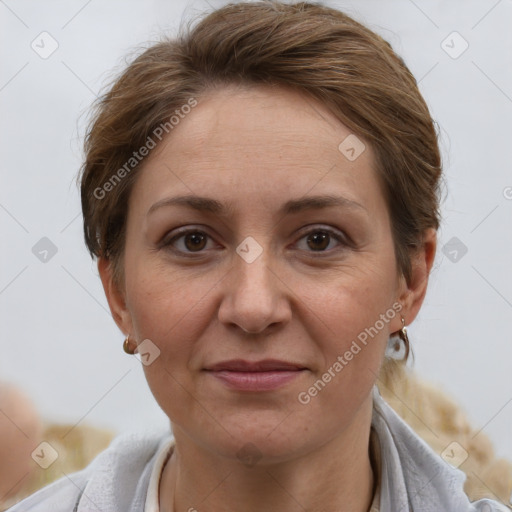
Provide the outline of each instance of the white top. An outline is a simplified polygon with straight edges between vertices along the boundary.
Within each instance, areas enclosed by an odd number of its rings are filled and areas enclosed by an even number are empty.
[[[156,458],[149,482],[147,495],[145,503],[144,512],[160,512],[159,503],[159,485],[165,463],[169,456],[171,455],[174,448],[175,442],[173,437],[166,442],[162,444],[160,449],[157,453]]]
[[[171,432],[167,430],[150,433],[133,433],[120,435],[83,470],[67,475],[40,490],[11,508],[9,512],[139,512],[158,512],[158,497],[159,479],[165,459],[174,442]],[[377,435],[381,460],[380,464],[381,475],[379,496],[381,512],[510,512],[502,502],[486,499],[471,503],[463,489],[466,476],[462,471],[449,465],[423,441],[381,397],[378,388],[374,385],[372,427]]]

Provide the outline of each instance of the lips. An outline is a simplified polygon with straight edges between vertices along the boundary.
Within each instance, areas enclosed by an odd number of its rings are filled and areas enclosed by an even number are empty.
[[[238,359],[218,363],[206,369],[211,376],[228,388],[237,392],[263,392],[274,391],[297,378],[307,370],[303,365],[279,360],[269,359],[253,362]]]
[[[223,371],[246,372],[258,372],[281,371],[295,371],[306,369],[303,365],[277,360],[273,359],[269,359],[253,362],[240,359],[236,359],[217,363],[208,368],[209,371]]]

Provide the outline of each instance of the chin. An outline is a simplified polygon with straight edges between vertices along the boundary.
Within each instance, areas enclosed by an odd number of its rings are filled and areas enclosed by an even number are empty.
[[[251,466],[257,464],[273,464],[286,461],[308,451],[307,446],[311,442],[303,436],[306,429],[300,427],[297,423],[287,423],[287,414],[268,414],[254,413],[254,417],[248,413],[244,415],[243,421],[229,421],[225,415],[222,425],[225,429],[220,432],[216,429],[217,436],[209,437],[207,441],[213,450],[224,457],[237,459],[244,465]]]

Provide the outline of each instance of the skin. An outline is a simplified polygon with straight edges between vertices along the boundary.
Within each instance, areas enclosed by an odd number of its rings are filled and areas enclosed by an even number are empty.
[[[350,348],[352,341],[398,301],[407,325],[414,319],[423,301],[436,247],[436,231],[426,231],[422,248],[412,258],[412,280],[407,284],[396,266],[389,215],[374,167],[375,158],[370,146],[353,162],[344,157],[337,147],[351,132],[322,105],[288,89],[260,87],[222,88],[202,97],[198,105],[149,156],[130,196],[124,262],[125,275],[120,287],[113,283],[110,261],[99,259],[98,268],[113,316],[120,329],[138,343],[147,338],[161,350],[160,356],[143,369],[152,392],[171,422],[177,445],[163,472],[160,484],[161,511],[197,511],[366,512],[372,501],[373,475],[369,459],[369,438],[372,409],[371,392],[381,366],[388,337],[402,327],[399,313],[306,405],[297,400],[299,392],[306,391]],[[308,369],[279,389],[263,392],[248,392],[230,389],[203,369],[214,363],[237,358],[254,361],[269,358],[299,363]],[[196,211],[185,206],[164,206],[148,214],[150,207],[162,199],[187,194],[210,197],[233,207],[225,216]],[[326,194],[342,196],[361,205],[305,210],[283,216],[277,212],[287,200]],[[250,264],[238,255],[235,248],[249,235],[262,247],[262,254]],[[199,247],[184,237],[171,241],[180,226],[195,228],[208,235]],[[236,454],[250,442],[260,458],[254,466],[245,465]],[[328,227],[343,237],[341,243],[332,237],[324,244],[313,236]]]

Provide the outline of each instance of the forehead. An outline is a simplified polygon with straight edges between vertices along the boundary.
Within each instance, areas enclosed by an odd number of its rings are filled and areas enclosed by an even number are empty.
[[[241,205],[258,201],[266,206],[281,205],[286,199],[299,197],[309,194],[328,194],[338,191],[350,199],[374,204],[381,195],[374,168],[374,159],[371,147],[358,138],[322,104],[298,92],[278,87],[260,86],[238,88],[230,87],[212,91],[199,99],[199,103],[174,129],[153,152],[144,166],[133,191],[139,204],[153,202],[177,193],[212,195],[232,203],[238,200]]]

